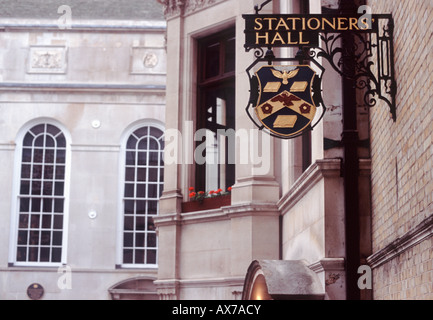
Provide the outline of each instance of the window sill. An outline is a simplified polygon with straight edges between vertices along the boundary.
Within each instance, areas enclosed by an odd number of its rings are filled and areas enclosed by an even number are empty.
[[[216,209],[218,209],[222,207],[229,206],[231,205],[231,195],[229,194],[230,195],[219,196],[211,198],[207,198],[200,201],[196,201],[184,202],[182,204],[182,213],[185,213],[201,211]]]

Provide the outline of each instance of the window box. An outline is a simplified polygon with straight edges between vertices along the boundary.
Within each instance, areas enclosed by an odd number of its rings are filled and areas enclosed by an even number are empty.
[[[200,211],[216,209],[226,206],[230,206],[231,204],[231,194],[227,194],[229,195],[217,196],[211,198],[207,198],[197,201],[182,202],[182,213],[186,213]]]

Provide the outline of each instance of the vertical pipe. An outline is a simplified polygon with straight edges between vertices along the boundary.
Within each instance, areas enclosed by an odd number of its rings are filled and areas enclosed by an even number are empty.
[[[358,273],[357,273],[360,263],[360,251],[359,192],[358,187],[359,167],[358,146],[357,113],[356,82],[349,76],[342,79],[343,95],[343,128],[342,139],[344,150],[344,160],[343,167],[344,179],[345,213],[345,218],[346,262],[346,298],[349,300],[360,300],[360,290],[357,285]],[[340,5],[339,10],[341,14],[352,14],[357,12],[357,6],[354,0],[340,0]],[[348,48],[349,52],[354,46],[354,40],[353,35],[349,33],[344,33],[342,40],[342,48]],[[343,66],[345,75],[355,75],[355,65],[350,61],[346,61]]]

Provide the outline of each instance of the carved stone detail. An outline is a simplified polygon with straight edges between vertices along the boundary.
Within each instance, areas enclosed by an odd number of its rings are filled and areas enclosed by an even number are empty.
[[[170,18],[179,15],[186,15],[207,7],[212,5],[218,2],[225,1],[223,0],[156,0],[164,5],[164,13],[166,18]]]
[[[67,51],[66,47],[56,47],[43,46],[39,47],[30,47],[28,71],[30,73],[66,73],[66,57]]]

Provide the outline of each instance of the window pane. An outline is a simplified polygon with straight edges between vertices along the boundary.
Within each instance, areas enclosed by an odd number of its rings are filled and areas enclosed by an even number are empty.
[[[154,250],[147,250],[147,264],[156,264],[156,259],[157,255],[156,252],[158,251]]]
[[[125,181],[128,182],[134,182],[135,180],[135,168],[126,168],[125,173]]]
[[[146,201],[137,201],[136,204],[136,214],[139,215],[145,215],[146,213]]]
[[[31,201],[31,212],[40,212],[41,210],[41,199],[35,198],[34,197]]]
[[[29,212],[30,204],[30,199],[28,198],[21,198],[20,201],[20,212]]]
[[[219,75],[220,73],[220,45],[219,43],[215,43],[206,47],[205,52],[205,79],[208,79]]]
[[[62,199],[55,199],[54,202],[54,212],[57,213],[61,213],[63,212],[64,204],[64,200]]]
[[[52,251],[52,262],[56,263],[61,262],[61,255],[62,249],[60,248],[53,248]]]
[[[134,196],[134,184],[125,184],[125,197],[129,198],[133,198]]]
[[[157,199],[159,198],[158,189],[158,185],[153,184],[149,184],[148,187],[148,198],[153,199]]]
[[[30,226],[32,229],[36,229],[40,227],[39,222],[40,224],[40,215],[31,215],[31,221]]]
[[[49,231],[42,231],[41,234],[41,245],[48,245],[48,247],[51,243],[51,232]],[[61,242],[60,243],[61,245]]]
[[[126,233],[125,231],[124,236],[124,247],[132,247],[133,245],[133,233]]]
[[[152,182],[158,182],[159,180],[159,169],[155,168],[150,168],[149,171],[149,180],[147,181]]]
[[[52,216],[50,215],[43,215],[42,218],[42,228],[45,229],[51,229],[52,227],[52,223],[51,225],[52,220]]]
[[[138,264],[144,264],[145,252],[144,250],[135,250],[135,263]]]
[[[135,240],[135,246],[138,247],[144,247],[145,235],[144,233],[136,233]]]
[[[21,183],[20,194],[23,195],[29,195],[30,193],[30,182],[28,181],[22,181]]]
[[[46,139],[45,144],[46,147],[51,147],[51,148],[55,147],[55,142],[53,138],[49,136],[46,136],[45,139]]]
[[[43,209],[42,211],[46,213],[51,213],[53,209],[53,201],[50,197],[50,199],[43,199]]]
[[[55,195],[58,196],[62,196],[64,193],[64,183],[62,182],[56,182],[55,185]]]
[[[50,249],[49,247],[47,248],[41,248],[40,255],[40,261],[43,262],[49,262],[50,260]]]
[[[147,169],[145,168],[138,168],[137,171],[137,181],[139,182],[143,182],[147,181]]]
[[[24,229],[25,227],[25,229],[29,227],[29,215],[27,214],[21,214],[19,217],[19,228]]]
[[[146,196],[146,184],[137,184],[137,193],[136,197],[139,198],[145,198]]]
[[[147,236],[147,247],[150,247],[155,248],[156,246],[156,234],[154,233],[148,233]]]
[[[162,137],[163,133],[162,131],[156,128],[152,127],[150,127],[150,136],[151,136],[158,140],[159,139]]]
[[[54,233],[53,231],[53,245],[57,246],[61,246],[62,244],[62,232],[55,231]]]
[[[140,217],[136,217],[136,224],[135,226],[137,231],[145,231],[145,219],[142,215],[142,217],[138,216]]]
[[[17,261],[20,262],[25,262],[27,259],[27,247],[18,247],[17,250]]]
[[[158,202],[156,201],[148,201],[148,214],[151,215],[157,215],[158,206]]]
[[[132,201],[127,200],[127,201],[123,202],[125,203],[124,213],[127,214],[133,214],[134,212],[134,203],[136,202]]]
[[[22,162],[25,163],[30,163],[32,160],[32,150],[30,149],[24,148],[23,151],[22,158]]]
[[[134,230],[134,218],[131,216],[126,216],[124,219],[124,230],[128,230],[129,231]]]
[[[133,262],[133,250],[127,249],[125,251],[124,249],[123,259],[123,263],[128,264],[132,264]]]
[[[62,166],[57,165],[55,169],[56,171],[55,179],[56,178],[58,180],[63,180],[65,177],[65,168],[66,167]]]
[[[230,72],[235,71],[235,38],[234,38],[227,40],[226,44],[225,57],[225,68],[224,68],[226,73]]]
[[[147,152],[138,152],[137,155],[137,163],[139,166],[143,166],[147,165]]]
[[[63,228],[63,216],[61,215],[54,215],[54,220],[53,229],[56,230],[62,230]]]
[[[64,164],[66,161],[66,151],[64,150],[57,150],[56,159],[56,163],[59,164]]]
[[[18,245],[26,245],[28,242],[28,232],[26,231],[19,231],[18,234]]]

